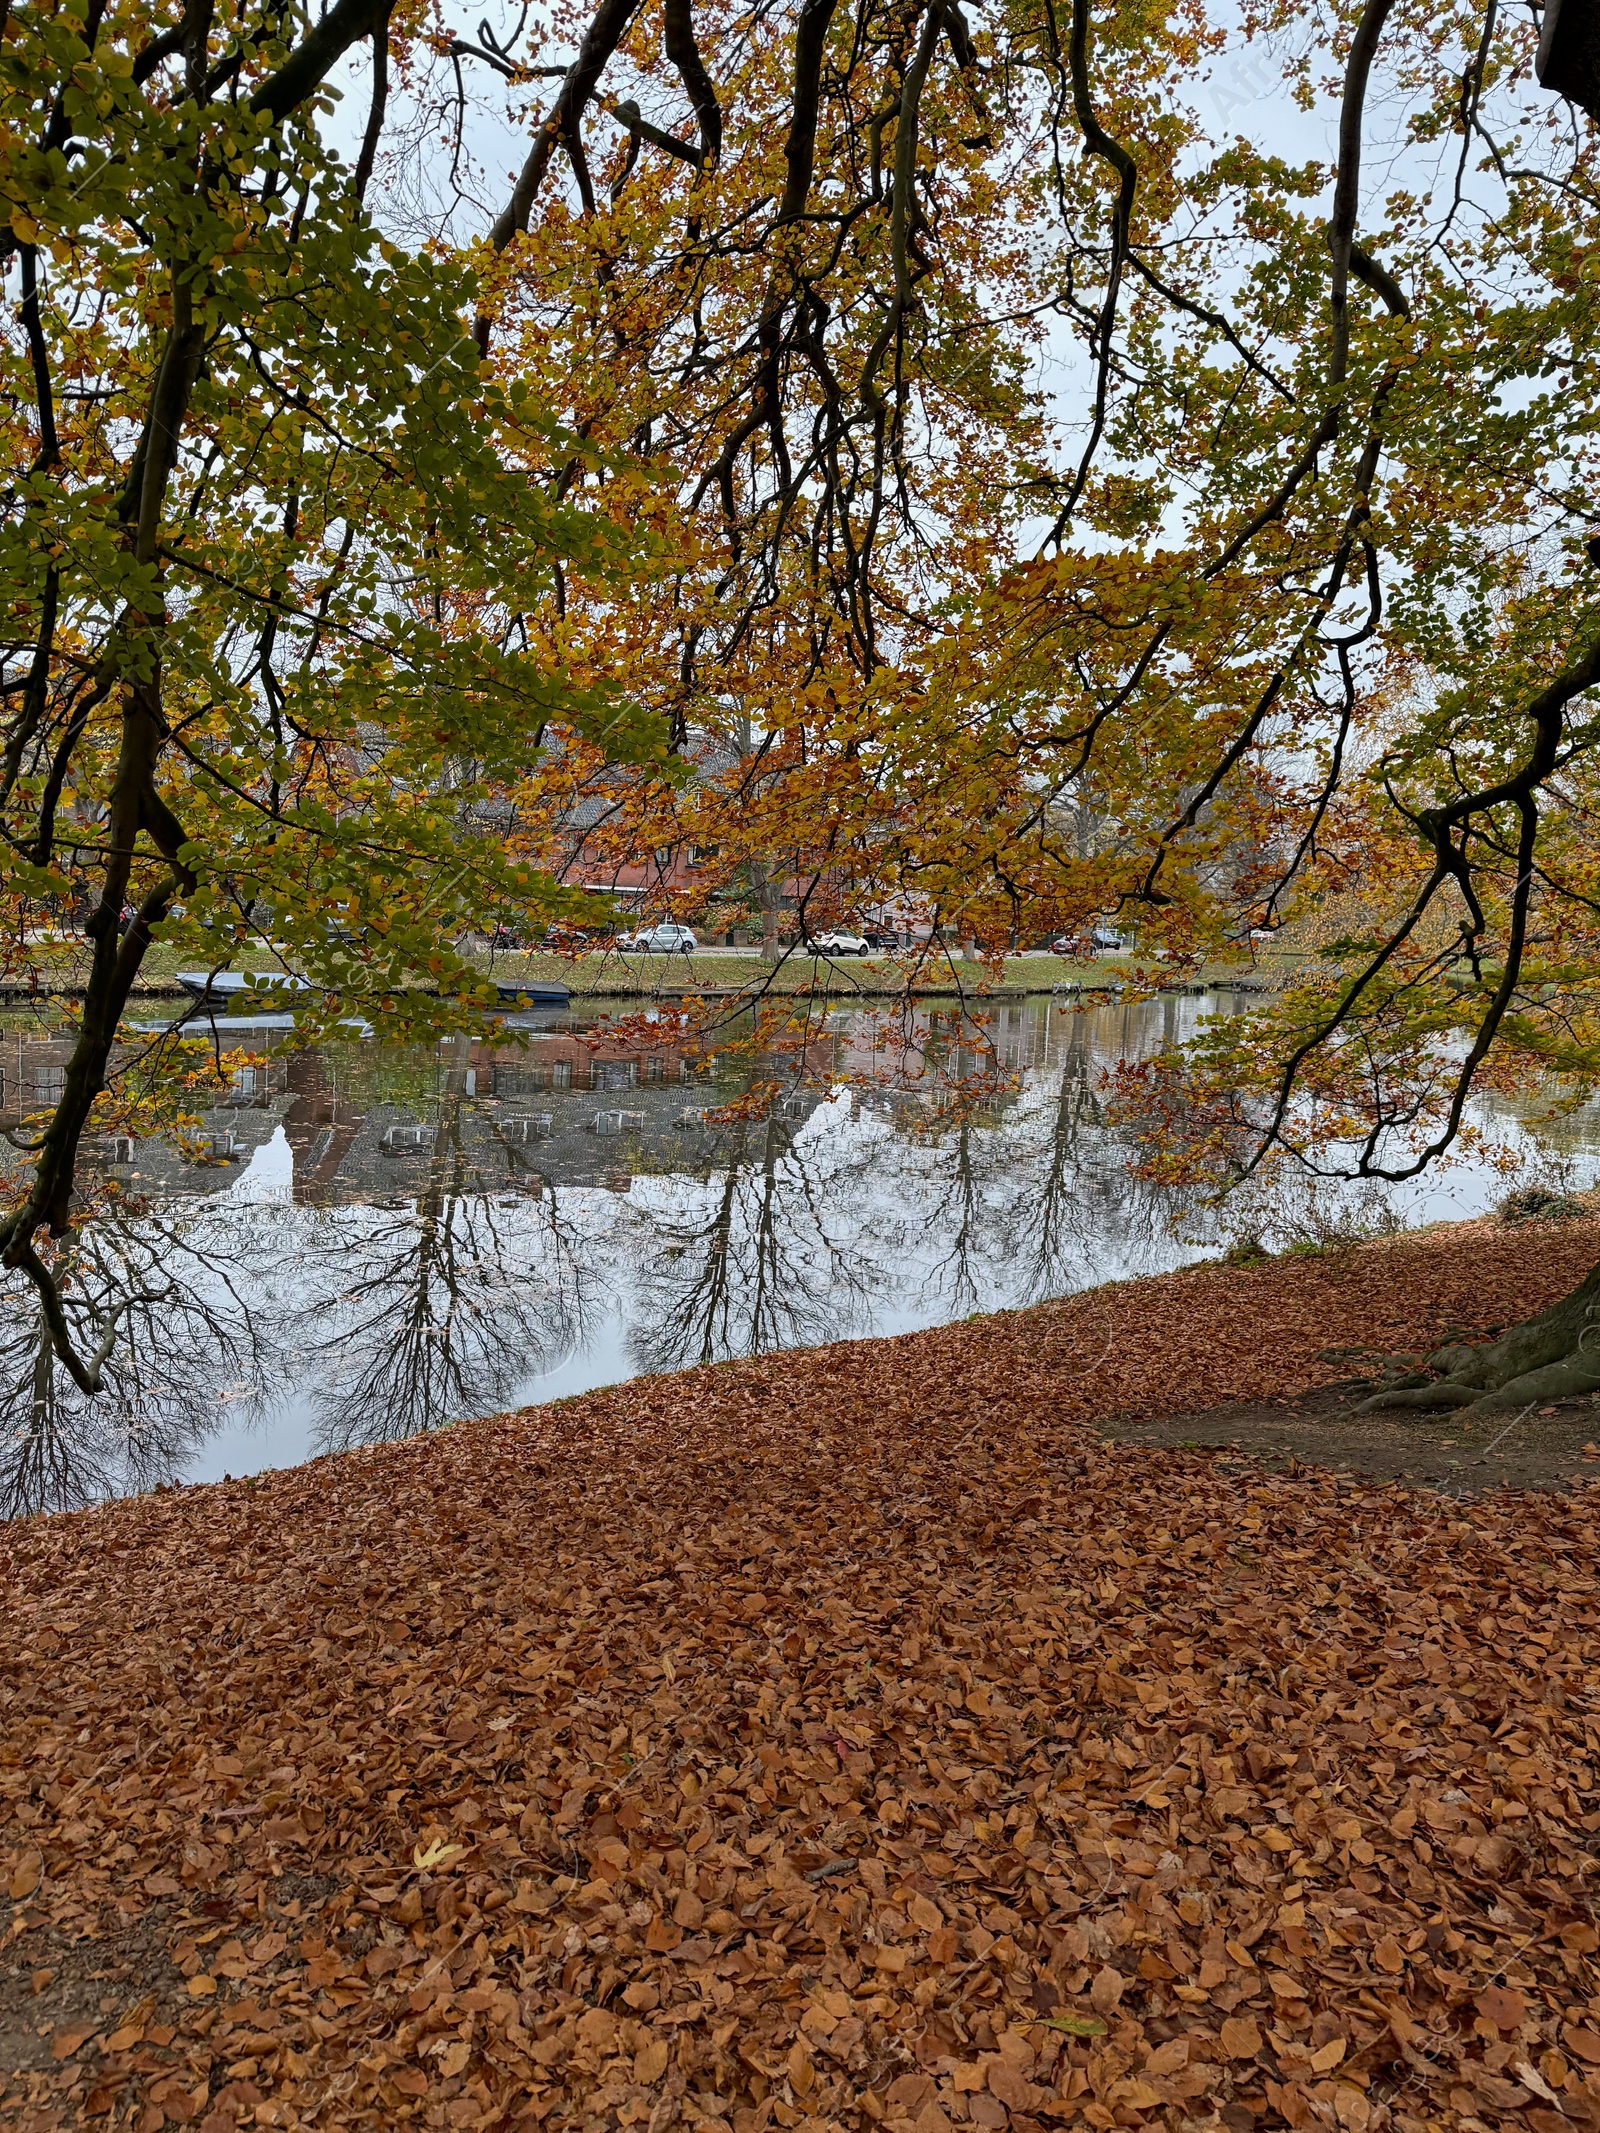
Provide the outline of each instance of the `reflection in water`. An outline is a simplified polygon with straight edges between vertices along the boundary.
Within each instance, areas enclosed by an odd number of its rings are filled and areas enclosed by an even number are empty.
[[[0,1315],[0,1401],[9,1426],[0,1442],[0,1516],[79,1507],[104,1496],[172,1481],[216,1426],[219,1413],[233,1400],[260,1400],[284,1368],[279,1315],[252,1307],[248,1270],[251,1241],[242,1211],[209,1210],[199,1223],[161,1214],[136,1219],[117,1213],[86,1227],[71,1240],[60,1267],[63,1304],[80,1353],[105,1352],[104,1390],[93,1398],[82,1393],[55,1358],[32,1285],[7,1293]]]
[[[638,1371],[662,1371],[775,1348],[819,1344],[866,1328],[888,1275],[859,1221],[852,1222],[841,1203],[870,1161],[870,1142],[843,1152],[836,1138],[817,1131],[799,1146],[790,1123],[771,1117],[731,1129],[720,1172],[704,1182],[676,1178],[662,1194],[634,1194],[616,1235],[633,1275],[628,1355]]]
[[[318,1449],[403,1439],[452,1419],[494,1411],[510,1403],[533,1357],[557,1359],[581,1344],[594,1323],[601,1272],[555,1195],[506,1200],[479,1190],[462,1130],[462,1098],[448,1097],[417,1198],[389,1207],[326,1213],[306,1227],[296,1268],[315,1332],[300,1346],[297,1368],[312,1375]]]
[[[989,1033],[1005,1082],[952,1109],[948,1099],[986,1063],[951,1018],[921,1017],[910,1061],[869,1017],[835,1017],[798,1090],[755,1119],[705,1123],[699,1105],[723,1103],[763,1067],[718,1077],[711,1061],[664,1050],[626,1058],[591,1051],[572,1023],[536,1030],[521,1049],[444,1044],[435,1055],[351,1044],[245,1071],[210,1124],[214,1162],[196,1169],[171,1149],[140,1143],[124,1203],[71,1239],[67,1305],[80,1348],[107,1350],[107,1391],[86,1399],[55,1362],[30,1288],[0,1289],[0,1515],[64,1508],[205,1471],[221,1440],[236,1470],[416,1433],[580,1385],[743,1354],[941,1322],[1171,1266],[1216,1246],[1214,1219],[1131,1180],[1101,1102],[1103,1070],[1184,1033],[1202,1004],[1172,999],[1075,1015],[1041,999],[1001,1008]],[[1402,1221],[1478,1211],[1505,1188],[1488,1168],[1463,1166],[1385,1203]],[[940,1076],[918,1078],[923,1060],[939,1055]]]

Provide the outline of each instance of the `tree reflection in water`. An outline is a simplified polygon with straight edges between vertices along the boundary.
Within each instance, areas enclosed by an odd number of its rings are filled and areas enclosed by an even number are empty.
[[[1207,1220],[1201,1210],[1129,1175],[1124,1149],[1108,1129],[1099,1083],[1107,1061],[1085,1016],[1074,1024],[1055,1089],[1043,1081],[1030,1091],[1007,1126],[1007,1171],[1017,1190],[1022,1273],[1018,1301],[1031,1302],[1075,1291],[1103,1279],[1109,1262],[1122,1275],[1154,1272],[1172,1262],[1171,1232],[1175,1219],[1185,1215],[1198,1227]]]
[[[54,1356],[33,1286],[8,1283],[0,1297],[0,1517],[66,1509],[177,1479],[231,1401],[269,1404],[284,1363],[275,1316],[251,1307],[246,1294],[255,1244],[253,1210],[212,1204],[167,1215],[135,1217],[115,1211],[83,1227],[64,1247],[63,1301],[80,1354],[107,1347],[103,1392],[83,1395]]]
[[[307,1235],[305,1264],[314,1322],[329,1329],[299,1349],[299,1369],[321,1375],[315,1400],[317,1449],[327,1451],[404,1439],[459,1418],[493,1412],[509,1404],[532,1371],[551,1368],[585,1343],[597,1315],[604,1282],[603,1251],[564,1211],[553,1193],[497,1193],[463,1143],[460,1096],[447,1098],[424,1185],[415,1201],[393,1208],[325,1210]],[[507,1181],[527,1187],[528,1171],[519,1150],[507,1148]]]
[[[860,1184],[872,1157],[858,1135],[843,1152],[827,1135],[825,1123],[800,1136],[776,1116],[732,1126],[719,1156],[724,1166],[708,1180],[673,1179],[670,1190],[631,1205],[619,1238],[633,1274],[628,1354],[639,1371],[662,1371],[776,1348],[819,1344],[864,1328],[889,1273],[862,1244],[862,1226],[840,1199]]]
[[[1180,1262],[1206,1237],[1209,1218],[1131,1180],[1101,1103],[1101,1069],[1171,1033],[1162,1007],[1063,1017],[1042,1004],[1003,1029],[1010,1088],[973,1108],[942,1109],[963,1068],[941,1080],[907,1051],[900,1089],[835,1087],[801,1118],[776,1114],[724,1125],[687,1144],[658,1106],[658,1139],[633,1145],[627,1186],[580,1177],[579,1122],[593,1099],[574,1097],[555,1127],[567,1153],[509,1130],[510,1115],[470,1094],[465,1063],[404,1098],[437,1122],[404,1198],[325,1204],[373,1101],[338,1092],[313,1060],[298,1075],[279,1141],[293,1174],[255,1202],[236,1191],[95,1217],[62,1248],[73,1256],[67,1305],[80,1349],[108,1343],[107,1392],[85,1399],[53,1361],[31,1288],[0,1285],[0,1514],[62,1509],[185,1475],[224,1422],[240,1465],[272,1463],[275,1426],[288,1415],[320,1451],[400,1439],[528,1398],[533,1380],[576,1361],[586,1382],[951,1319],[970,1311],[1011,1307]],[[881,1063],[872,1056],[827,1059],[820,1072]],[[256,1425],[259,1456],[237,1442],[244,1422]],[[532,1166],[537,1160],[567,1172],[553,1187]],[[1505,1189],[1491,1176],[1478,1204]]]
[[[350,1148],[360,1113],[334,1113],[316,1062],[301,1069],[286,1123],[294,1189],[275,1203],[225,1197],[94,1219],[74,1239],[70,1302],[80,1346],[109,1342],[106,1394],[85,1399],[53,1361],[30,1291],[0,1289],[0,1398],[5,1414],[0,1512],[61,1509],[180,1476],[222,1420],[256,1419],[268,1444],[274,1413],[298,1402],[319,1452],[399,1439],[513,1404],[531,1380],[588,1351],[603,1332],[618,1344],[614,1373],[674,1368],[1025,1302],[1103,1277],[1108,1258],[1159,1257],[1157,1210],[1130,1190],[1094,1092],[1099,1063],[1082,1042],[1067,1044],[1064,1070],[1026,1071],[1015,1098],[948,1123],[918,1095],[834,1093],[801,1121],[776,1114],[726,1125],[700,1146],[699,1172],[636,1177],[628,1193],[544,1182],[521,1146],[480,1111],[471,1137],[462,1128],[475,1103],[456,1074],[439,1094],[430,1153],[405,1200],[325,1205],[331,1147]]]

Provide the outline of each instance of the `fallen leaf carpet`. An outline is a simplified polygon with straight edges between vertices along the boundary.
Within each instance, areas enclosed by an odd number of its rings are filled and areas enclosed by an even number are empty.
[[[1054,2126],[1600,2129],[1597,1492],[1452,1499],[1315,1471],[1232,1470],[1215,1456],[1107,1443],[1084,1425],[1097,1415],[1259,1398],[1341,1375],[1316,1352],[1331,1342],[1401,1347],[1540,1307],[1600,1254],[1600,1225],[1526,1231],[1480,1224],[1259,1269],[1206,1268],[935,1332],[697,1370],[247,1481],[164,1493],[6,1528],[0,1772],[5,1981],[0,1991],[0,2121],[8,2127],[491,2127],[1031,2133]]]

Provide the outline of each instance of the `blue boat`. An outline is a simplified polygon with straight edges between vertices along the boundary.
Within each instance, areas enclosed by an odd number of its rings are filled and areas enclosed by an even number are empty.
[[[558,981],[529,979],[523,980],[498,978],[494,981],[501,1004],[514,1007],[518,1005],[566,1007],[570,1005],[570,989]]]

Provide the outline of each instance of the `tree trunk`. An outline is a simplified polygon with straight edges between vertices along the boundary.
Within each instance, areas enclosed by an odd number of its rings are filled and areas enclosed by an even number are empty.
[[[1597,1265],[1574,1290],[1539,1315],[1515,1327],[1493,1343],[1477,1346],[1455,1343],[1427,1357],[1428,1367],[1443,1374],[1431,1383],[1377,1394],[1362,1403],[1360,1411],[1402,1407],[1425,1409],[1469,1407],[1484,1414],[1600,1392],[1600,1269]]]
[[[775,964],[780,960],[778,933],[781,892],[781,877],[776,877],[764,861],[752,861],[750,865],[751,880],[760,912],[762,939],[760,954],[763,961]]]

